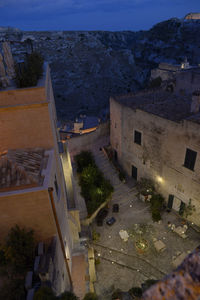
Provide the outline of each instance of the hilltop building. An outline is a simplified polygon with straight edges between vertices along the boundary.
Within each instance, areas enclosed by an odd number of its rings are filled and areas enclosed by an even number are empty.
[[[184,19],[189,20],[199,20],[200,18],[200,13],[188,13],[185,17]]]
[[[22,227],[30,228],[34,230],[37,241],[43,241],[47,248],[53,242],[54,253],[49,262],[49,267],[46,271],[48,276],[40,275],[50,280],[55,293],[59,294],[64,291],[71,289],[72,283],[71,275],[73,266],[72,263],[73,255],[77,253],[80,249],[79,235],[80,229],[79,212],[76,206],[76,199],[73,188],[73,179],[70,158],[65,143],[60,142],[56,126],[57,120],[49,68],[46,64],[45,71],[45,75],[38,83],[36,87],[24,88],[17,89],[10,87],[0,91],[0,204],[0,241],[4,240],[10,229],[17,224]]]
[[[199,212],[200,214],[200,105],[200,83],[199,79],[200,73],[199,69],[180,72],[177,78],[177,82],[174,93],[168,91],[158,90],[153,90],[139,93],[135,95],[128,95],[112,97],[110,101],[111,134],[110,135],[111,145],[115,153],[115,157],[126,172],[136,180],[144,177],[149,178],[156,182],[160,193],[162,193],[166,200],[168,208],[172,208],[181,214],[185,208],[192,205],[196,208],[188,218],[193,222],[200,226]]]

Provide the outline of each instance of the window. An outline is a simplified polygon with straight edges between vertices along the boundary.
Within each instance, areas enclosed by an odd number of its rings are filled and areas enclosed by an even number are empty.
[[[189,169],[192,170],[194,170],[195,161],[196,161],[197,152],[196,152],[192,150],[187,148],[186,151],[184,166]]]
[[[134,142],[139,145],[141,145],[141,136],[142,136],[141,132],[135,130],[134,133]]]

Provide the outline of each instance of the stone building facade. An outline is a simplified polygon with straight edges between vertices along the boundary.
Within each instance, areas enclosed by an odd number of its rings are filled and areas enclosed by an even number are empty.
[[[118,97],[114,97],[110,99],[111,134],[110,135],[111,145],[115,152],[115,157],[129,176],[137,180],[144,177],[152,179],[156,184],[159,191],[165,197],[168,207],[174,209],[178,212],[190,204],[195,206],[195,210],[189,219],[199,225],[200,225],[199,215],[200,211],[200,115],[199,111],[200,105],[200,94],[197,92],[192,95],[183,95],[175,94],[165,91],[159,90]]]
[[[200,18],[200,13],[190,13],[186,15],[185,18],[187,20],[199,20]]]
[[[49,68],[46,64],[44,77],[39,81],[37,86],[23,89],[10,88],[0,92],[0,198],[0,224],[1,228],[0,237],[1,242],[8,233],[11,227],[17,224],[20,226],[33,229],[37,240],[45,242],[47,246],[53,238],[56,240],[54,280],[52,286],[56,294],[71,289],[72,283],[71,277],[72,267],[72,257],[74,252],[76,252],[80,245],[79,238],[80,225],[79,216],[79,212],[76,207],[75,196],[73,190],[73,179],[70,159],[65,144],[60,143],[56,125],[57,120]]]

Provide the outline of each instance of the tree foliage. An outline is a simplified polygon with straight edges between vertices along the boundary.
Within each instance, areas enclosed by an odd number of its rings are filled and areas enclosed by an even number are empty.
[[[34,240],[34,234],[33,230],[27,230],[24,228],[20,228],[17,224],[15,227],[11,228],[11,229],[7,237],[6,243],[5,246],[5,257],[8,263],[11,264],[14,269],[18,272],[22,272],[28,269],[32,266],[33,262],[34,252],[35,241]]]
[[[34,52],[32,53],[26,57],[24,64],[16,65],[15,67],[15,71],[16,75],[15,80],[17,87],[21,88],[26,87],[36,86],[39,78],[42,76],[43,72],[43,60],[42,56],[38,53]]]
[[[76,155],[75,159],[77,166],[77,170],[79,174],[79,183],[81,187],[81,194],[84,198],[86,202],[88,213],[90,215],[104,202],[107,200],[113,191],[113,187],[109,181],[105,179],[102,173],[98,168],[95,163],[92,153],[88,151],[82,151],[80,154]]]

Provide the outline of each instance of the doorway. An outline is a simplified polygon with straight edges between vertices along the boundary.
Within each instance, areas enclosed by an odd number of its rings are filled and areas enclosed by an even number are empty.
[[[132,165],[132,178],[134,178],[137,182],[137,168],[136,167]]]

